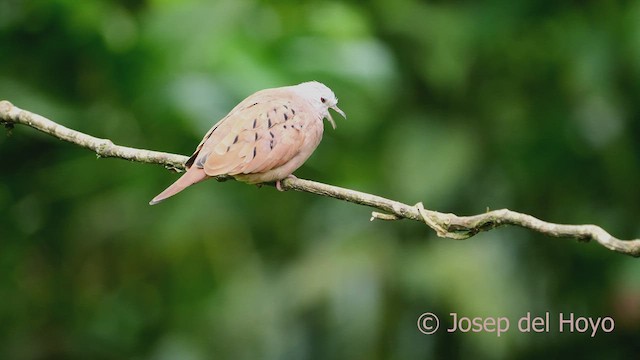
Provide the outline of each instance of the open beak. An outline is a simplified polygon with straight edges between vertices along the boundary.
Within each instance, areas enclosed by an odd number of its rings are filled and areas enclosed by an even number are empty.
[[[346,119],[346,115],[337,105],[333,105],[335,106],[329,107],[334,110],[338,113],[345,119]],[[327,113],[327,118],[331,124],[334,130],[336,129],[336,124],[331,115],[328,111]]]

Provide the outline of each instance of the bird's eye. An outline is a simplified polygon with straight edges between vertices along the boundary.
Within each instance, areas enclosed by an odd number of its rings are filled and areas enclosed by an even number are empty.
[[[327,100],[325,99],[327,98],[321,97],[320,99],[322,103],[326,103]]]

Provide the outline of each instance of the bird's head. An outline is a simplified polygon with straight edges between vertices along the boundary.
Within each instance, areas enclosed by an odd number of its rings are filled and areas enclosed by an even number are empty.
[[[314,81],[310,81],[294,86],[297,92],[308,101],[309,101],[314,108],[321,114],[321,118],[327,118],[335,130],[336,125],[328,109],[333,109],[343,117],[346,119],[345,113],[337,107],[338,100],[332,90],[320,82]]]

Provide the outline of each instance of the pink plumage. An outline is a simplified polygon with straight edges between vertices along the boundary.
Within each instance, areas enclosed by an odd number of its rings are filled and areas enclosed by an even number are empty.
[[[321,140],[323,132],[323,119],[327,118],[335,129],[335,123],[328,111],[332,108],[345,118],[345,114],[337,106],[337,98],[329,88],[318,82],[306,82],[297,85],[263,90],[255,93],[241,102],[227,115],[210,129],[185,165],[188,169],[184,175],[150,202],[153,205],[183,190],[189,186],[214,176],[229,175],[240,181],[252,184],[279,181],[289,176],[307,160],[316,148]]]

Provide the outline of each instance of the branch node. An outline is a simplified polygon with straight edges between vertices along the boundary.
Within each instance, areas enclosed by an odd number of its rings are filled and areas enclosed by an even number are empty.
[[[393,214],[384,213],[372,211],[370,221],[372,221],[375,219],[390,221],[398,220],[401,219],[397,216]]]
[[[99,156],[105,156],[102,154],[105,154],[110,148],[114,146],[113,142],[110,140],[106,139],[102,139],[96,151],[97,152]]]
[[[446,237],[447,231],[433,219],[432,219],[430,215],[424,207],[422,202],[418,202],[415,206],[426,225],[427,225],[433,229],[439,237]]]
[[[466,229],[462,232],[450,231],[448,230],[451,224],[451,218],[456,216],[452,214],[442,214],[424,209],[422,202],[418,202],[415,206],[424,222],[435,231],[438,237],[447,238],[455,240],[464,240],[474,235],[473,229]],[[440,224],[446,225],[444,227]]]

